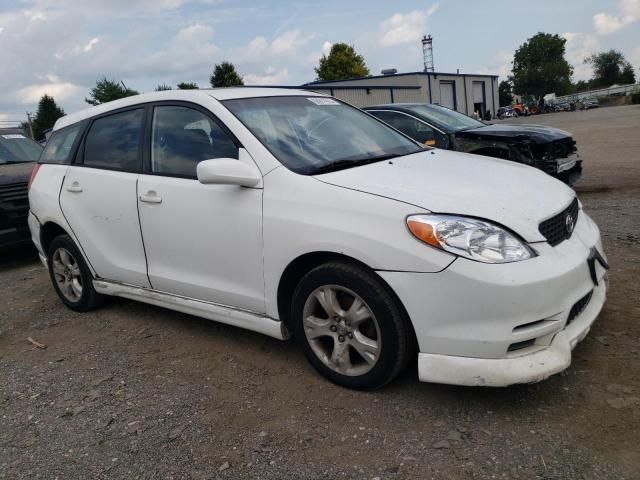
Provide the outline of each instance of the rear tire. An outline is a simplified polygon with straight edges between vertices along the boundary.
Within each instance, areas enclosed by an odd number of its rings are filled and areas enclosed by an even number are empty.
[[[50,277],[54,288],[59,297],[66,306],[75,311],[82,312],[90,311],[103,303],[104,297],[96,292],[92,285],[93,277],[81,253],[71,238],[67,235],[60,235],[52,240],[47,253],[47,260]]]
[[[291,311],[291,326],[295,337],[310,362],[318,372],[334,383],[349,388],[366,390],[380,388],[398,376],[406,367],[414,350],[413,334],[406,314],[389,288],[372,272],[360,266],[342,262],[331,262],[315,268],[302,278],[293,295]]]

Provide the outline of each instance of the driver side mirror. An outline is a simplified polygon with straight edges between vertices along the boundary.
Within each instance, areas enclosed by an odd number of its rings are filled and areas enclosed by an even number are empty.
[[[260,183],[262,176],[259,170],[253,165],[248,164],[232,158],[220,158],[205,160],[198,163],[196,168],[198,181],[203,184],[215,184],[236,185],[246,187],[255,187]]]

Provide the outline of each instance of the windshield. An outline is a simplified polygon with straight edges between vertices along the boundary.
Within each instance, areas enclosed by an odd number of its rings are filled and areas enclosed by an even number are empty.
[[[38,161],[42,148],[39,144],[21,134],[0,134],[0,164],[29,162]]]
[[[268,97],[228,100],[223,103],[270,151],[286,167],[300,174],[313,174],[346,168],[394,157],[422,151],[421,147],[384,124],[359,110],[328,97],[291,96],[287,97]]]
[[[485,124],[461,113],[438,105],[413,105],[405,107],[425,119],[427,121],[439,124],[444,129],[449,133],[453,133],[473,128],[485,126]]]

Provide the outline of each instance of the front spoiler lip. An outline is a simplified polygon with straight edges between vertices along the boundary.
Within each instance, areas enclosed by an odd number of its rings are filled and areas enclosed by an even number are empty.
[[[572,324],[556,334],[548,347],[519,357],[511,357],[494,359],[466,357],[437,354],[418,353],[418,372],[420,381],[466,386],[478,386],[503,387],[515,384],[534,383],[541,381],[568,368],[571,362],[571,351],[589,332],[593,323],[604,305],[608,283],[608,279],[605,275],[602,282],[594,288],[594,295],[588,307]]]

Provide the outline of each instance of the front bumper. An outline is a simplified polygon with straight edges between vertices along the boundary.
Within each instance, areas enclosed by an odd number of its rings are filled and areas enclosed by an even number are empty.
[[[418,371],[420,381],[468,386],[488,386],[497,387],[523,383],[536,383],[566,369],[571,364],[571,352],[578,342],[585,338],[604,303],[606,291],[605,281],[595,289],[588,306],[582,314],[563,330],[554,335],[549,346],[542,348],[535,352],[511,358],[493,359],[486,359],[422,353],[418,354]]]
[[[29,228],[25,225],[23,226],[17,226],[7,227],[0,229],[0,248],[11,247],[26,244],[28,244],[30,240]]]
[[[604,304],[606,293],[605,269],[599,264],[595,266],[596,286],[591,276],[587,260],[593,247],[602,253],[599,231],[589,217],[581,210],[573,235],[554,248],[545,242],[531,244],[538,253],[537,258],[510,264],[492,265],[458,259],[442,272],[429,274],[402,272],[378,272],[398,295],[411,319],[419,346],[419,377],[424,381],[465,385],[482,385],[501,386],[539,381],[566,368],[570,364],[571,350],[586,334]]]

